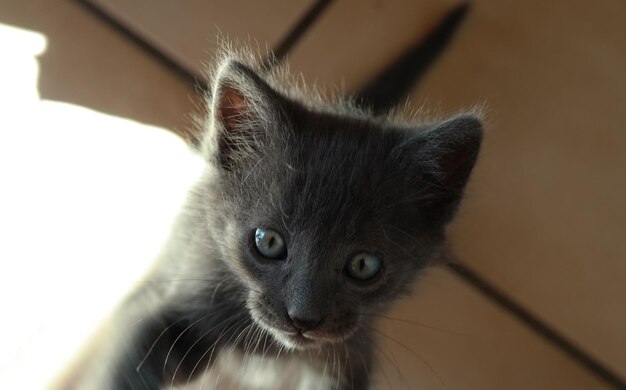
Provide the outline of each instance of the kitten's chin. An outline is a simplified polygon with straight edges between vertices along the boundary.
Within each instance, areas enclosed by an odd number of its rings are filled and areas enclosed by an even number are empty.
[[[258,325],[270,333],[278,343],[289,350],[296,350],[319,349],[325,345],[342,342],[349,338],[354,332],[347,333],[343,335],[330,335],[319,332],[307,332],[303,333],[292,331],[287,331],[277,328],[266,323],[257,317],[255,321]]]

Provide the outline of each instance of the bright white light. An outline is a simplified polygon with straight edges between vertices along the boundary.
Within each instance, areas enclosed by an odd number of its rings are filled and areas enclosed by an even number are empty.
[[[2,70],[0,74],[0,264],[0,389],[41,389],[63,367],[107,313],[132,285],[137,283],[167,236],[171,222],[184,198],[187,188],[200,172],[202,162],[191,153],[181,139],[165,130],[114,117],[69,104],[40,100],[36,88],[38,72],[36,57],[45,50],[46,38],[40,34],[0,24],[0,49],[2,53]]]

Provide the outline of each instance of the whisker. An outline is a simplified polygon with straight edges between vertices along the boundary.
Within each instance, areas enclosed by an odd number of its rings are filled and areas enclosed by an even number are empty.
[[[193,322],[182,331],[176,338],[169,349],[164,362],[163,367],[163,371],[165,372],[168,360],[171,353],[179,339],[193,326],[204,319],[214,313],[210,313],[201,317],[195,321]]]
[[[215,296],[217,292],[222,285],[226,280],[221,280],[223,281],[219,282],[213,291],[213,292],[210,299],[209,304],[213,304]]]
[[[447,330],[423,323],[410,320],[397,318],[379,314],[365,313],[360,312],[358,313],[354,313],[360,315],[374,317],[382,318],[388,320],[415,325],[425,328],[444,333],[453,335],[462,336],[469,336],[468,334],[454,331]]]
[[[261,328],[263,340],[263,346],[261,356],[261,364],[262,366],[266,353],[267,335],[268,337],[269,333],[266,329],[262,328]]]
[[[241,340],[243,352],[242,363],[243,366],[243,361],[245,361],[246,355],[246,340],[253,325],[254,324],[250,323],[242,330],[241,330],[239,334],[233,343],[233,346],[236,347],[239,343]]]
[[[241,186],[242,186],[254,171],[259,164],[263,161],[264,157],[261,157],[251,169],[241,182],[240,185]]]
[[[186,318],[182,317],[168,326],[162,331],[151,345],[150,347],[136,368],[136,372],[138,372],[149,356],[162,336],[173,326],[182,321]]]
[[[384,224],[380,227],[384,229],[386,227],[390,228],[396,231],[405,235],[408,239],[413,240],[414,240],[415,237],[410,234],[402,229],[394,225]]]
[[[352,361],[348,359],[347,361],[348,367],[350,371],[350,379],[351,389],[354,389],[354,373],[353,368],[351,362]]]
[[[235,339],[232,345],[235,346],[241,341],[245,341],[245,339],[244,334],[245,336],[253,324],[251,323],[250,323],[244,327],[239,333],[237,337]]]
[[[404,253],[412,260],[419,264],[421,263],[421,260],[407,250],[404,246],[399,244],[390,238],[389,238],[384,229],[385,228],[381,226],[382,231],[385,235],[386,240],[393,244]]]
[[[392,386],[388,376],[384,368],[384,367],[376,355],[377,354],[372,354],[373,359],[375,360],[384,376],[387,383],[389,389],[392,390]]]
[[[401,370],[398,365],[397,362],[394,357],[393,362],[385,352],[382,347],[377,344],[374,340],[370,340],[375,347],[380,351],[387,360],[397,371],[399,376],[402,380],[408,389],[410,389],[410,387],[408,383],[403,375]]]
[[[195,278],[180,278],[176,279],[141,279],[133,281],[133,283],[167,283],[188,282],[192,281],[209,282],[213,282],[215,281],[211,279]]]
[[[361,360],[362,364],[368,378],[371,378],[373,381],[373,379],[370,373],[368,365],[364,358],[362,354],[359,354],[359,356]]]
[[[332,374],[333,378],[332,378],[335,383],[335,388],[338,385],[334,377],[336,372],[335,366],[336,364],[336,356],[334,348],[332,351],[333,363],[331,374]]]
[[[158,342],[167,332],[171,327],[184,320],[185,320],[185,317],[182,317],[177,320],[169,325],[159,334],[150,347],[136,368],[136,372],[138,372],[149,356],[156,346]],[[204,319],[210,315],[216,314],[222,312],[229,307],[225,307],[221,309],[214,312],[209,313],[205,316],[200,318],[200,320]]]
[[[276,358],[276,360],[278,360],[282,351],[284,347],[284,346],[281,342]]]
[[[326,377],[325,376],[325,373],[327,368],[328,358],[328,354],[326,354],[325,361],[324,370],[323,368],[322,378]]]
[[[198,362],[192,370],[192,374],[194,372],[197,366],[202,360],[210,350],[211,353],[208,358],[207,363],[200,385],[200,389],[202,389],[205,380],[207,376],[207,371],[209,371],[209,367],[211,366],[211,360],[216,346],[219,341],[225,333],[231,328],[245,320],[245,318],[240,319],[230,326],[230,324],[235,320],[236,316],[232,316],[227,319],[229,321],[225,328],[221,331],[214,343],[210,346],[207,349],[200,357]],[[220,323],[226,322],[226,320]]]
[[[243,341],[243,348],[244,354],[242,360],[242,366],[241,371],[245,373],[247,363],[254,353],[254,349],[250,349],[251,345],[252,347],[254,337],[257,336],[258,328],[252,323]]]
[[[341,376],[342,360],[340,356],[339,357],[339,352],[337,352],[338,368],[338,372],[337,377],[338,385],[341,386],[342,380]]]
[[[216,325],[202,334],[188,349],[184,355],[183,355],[175,369],[170,386],[173,387],[175,378],[177,373],[181,366],[184,360],[194,347],[205,337],[212,331],[219,326],[224,323],[227,319],[221,321]],[[197,364],[196,364],[189,375],[187,383],[188,383],[194,371]],[[228,307],[221,310],[222,311],[228,309]],[[215,312],[210,314],[216,314]]]
[[[387,338],[405,349],[410,352],[420,360],[435,376],[443,386],[443,387],[447,389],[447,386],[443,380],[434,369],[422,356],[412,349],[407,346],[396,339],[372,327],[368,326],[371,330]]]
[[[241,319],[235,324],[239,324],[234,332],[228,339],[225,344],[229,345],[232,339],[236,333],[240,331],[241,327],[245,325],[248,318],[245,317]],[[218,388],[217,385],[219,381],[223,367],[220,367],[220,370],[216,378],[215,384],[215,388]],[[215,344],[216,346],[220,339],[226,335],[226,332],[230,331],[234,325],[225,332],[224,333],[224,334],[219,337],[214,344]],[[215,350],[216,349],[213,349],[209,358],[210,360],[212,356],[212,355]],[[211,373],[212,367],[209,370],[209,374]]]
[[[253,349],[255,352],[259,350],[260,343],[261,339],[263,336],[265,331],[263,328],[256,326],[255,325],[256,332],[255,336],[257,341]]]

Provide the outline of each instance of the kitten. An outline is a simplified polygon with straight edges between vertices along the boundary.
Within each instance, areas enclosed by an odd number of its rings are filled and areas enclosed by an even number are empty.
[[[168,243],[147,281],[131,296],[114,317],[103,345],[74,381],[75,388],[112,389],[155,389],[193,384],[218,388],[366,389],[370,386],[373,356],[370,331],[375,313],[380,313],[409,288],[421,270],[437,261],[444,247],[446,225],[452,220],[479,151],[482,136],[481,123],[469,113],[435,123],[414,125],[371,114],[346,102],[315,104],[287,92],[244,60],[234,57],[225,59],[214,76],[200,148],[207,168],[189,195]],[[231,368],[236,362],[240,367],[239,374]]]
[[[145,281],[120,308],[99,337],[91,355],[62,388],[90,389],[229,388],[254,389],[368,389],[372,378],[372,320],[409,289],[419,272],[440,258],[445,244],[445,227],[452,220],[478,153],[482,135],[480,122],[473,114],[460,115],[438,123],[412,124],[385,115],[438,56],[467,12],[466,3],[451,11],[425,41],[418,43],[349,101],[324,102],[321,98],[280,87],[276,78],[249,58],[227,56],[215,72],[199,137],[196,144],[205,161],[206,171],[191,190],[165,249]]]

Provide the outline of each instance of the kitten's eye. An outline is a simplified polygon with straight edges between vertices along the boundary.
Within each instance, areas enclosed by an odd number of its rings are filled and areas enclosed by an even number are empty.
[[[262,228],[257,228],[254,235],[256,248],[261,255],[267,258],[278,259],[284,258],[286,254],[286,245],[282,236],[277,232],[275,230]]]
[[[352,278],[357,280],[364,281],[371,279],[379,273],[381,269],[381,260],[379,256],[369,253],[362,252],[355,255],[346,265],[346,273]]]

